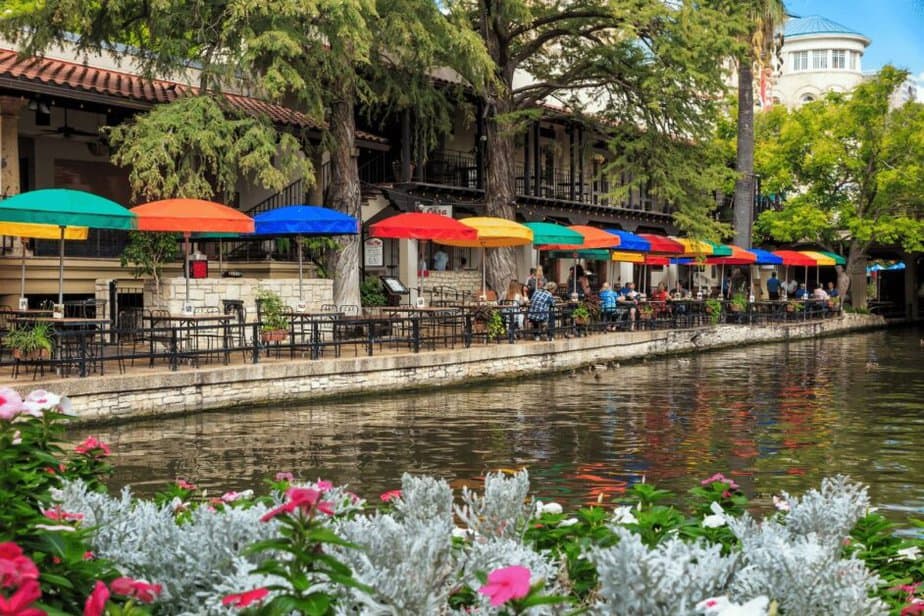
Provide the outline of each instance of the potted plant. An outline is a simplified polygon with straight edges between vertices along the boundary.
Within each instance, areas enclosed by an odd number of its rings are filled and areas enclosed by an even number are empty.
[[[289,329],[289,321],[283,314],[286,309],[279,294],[267,289],[260,289],[256,297],[261,324],[261,341],[266,342],[277,342],[283,340],[287,337]]]
[[[743,294],[739,293],[734,294],[729,303],[729,311],[736,313],[745,312],[747,308],[747,299]]]
[[[19,327],[10,331],[3,339],[3,344],[11,350],[11,355],[16,359],[21,360],[44,359],[50,357],[53,347],[52,327],[46,323],[35,323],[34,325]]]
[[[638,315],[640,320],[651,320],[654,315],[654,308],[651,304],[645,303],[641,303],[638,308]]]
[[[586,303],[581,303],[572,311],[571,315],[575,325],[582,326],[587,325],[591,319],[591,313]]]
[[[712,325],[716,325],[720,319],[722,308],[721,302],[716,298],[708,298],[704,301],[706,314],[708,314]]]
[[[486,323],[486,332],[488,340],[499,340],[506,336],[507,330],[501,314],[499,310],[492,310],[489,318]]]

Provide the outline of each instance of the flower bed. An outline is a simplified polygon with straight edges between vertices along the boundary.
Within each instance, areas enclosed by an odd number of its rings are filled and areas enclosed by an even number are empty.
[[[898,537],[887,520],[871,509],[866,488],[839,476],[800,496],[775,495],[776,513],[758,522],[747,512],[748,501],[734,481],[718,473],[693,487],[688,510],[666,505],[672,495],[645,483],[633,485],[622,500],[565,513],[559,505],[532,500],[527,472],[486,475],[483,494],[466,489],[456,496],[444,480],[404,475],[400,490],[387,491],[373,505],[346,489],[321,480],[299,481],[286,472],[276,475],[265,496],[233,492],[210,497],[182,479],[151,500],[135,499],[127,489],[117,496],[108,495],[101,480],[108,471],[109,446],[91,437],[69,454],[58,446],[68,410],[67,400],[39,390],[22,399],[14,391],[0,388],[0,517],[0,614],[228,614],[240,610],[271,614],[773,614],[924,614],[920,583],[924,578],[923,539]]]

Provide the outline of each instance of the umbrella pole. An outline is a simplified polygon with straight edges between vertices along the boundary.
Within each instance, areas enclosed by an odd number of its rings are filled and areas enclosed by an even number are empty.
[[[189,288],[190,282],[190,264],[189,260],[190,252],[190,232],[184,232],[184,248],[185,258],[184,268],[185,278],[185,288],[184,309],[189,302],[190,292]]]
[[[65,226],[59,226],[60,231],[59,246],[59,295],[58,304],[63,306],[63,275],[64,253],[64,248]]]
[[[298,265],[299,287],[299,302],[303,302],[303,262],[302,243],[302,239],[301,235],[296,237],[298,260]]]
[[[219,255],[219,276],[221,277],[223,273],[223,240],[219,237],[218,241]]]
[[[482,246],[482,297],[487,301],[486,288],[486,247]]]
[[[25,275],[26,271],[25,267],[25,249],[24,238],[21,238],[21,295],[20,297],[21,299],[25,297]]]

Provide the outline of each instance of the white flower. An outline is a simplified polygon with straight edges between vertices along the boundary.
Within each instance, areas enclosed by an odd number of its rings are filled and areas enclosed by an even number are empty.
[[[559,503],[553,502],[544,504],[540,504],[539,512],[547,514],[559,514],[563,513],[563,507]]]
[[[579,519],[571,517],[563,520],[559,522],[558,527],[569,527],[579,523]]]
[[[454,527],[451,534],[453,538],[457,538],[467,540],[471,537],[472,532],[468,529],[458,527]]]
[[[696,611],[700,612],[708,616],[766,616],[769,599],[765,596],[759,596],[741,605],[731,602],[726,595],[707,599],[698,603],[695,607]]]
[[[613,521],[618,524],[634,524],[638,523],[637,518],[633,515],[631,506],[619,506],[614,509],[613,516]]]
[[[917,546],[913,546],[897,550],[896,555],[905,560],[913,561],[918,559],[921,555],[921,549]]]
[[[18,445],[22,443],[21,432],[18,430],[16,430],[13,435],[12,439],[11,444],[16,445]]]
[[[774,505],[777,510],[783,512],[790,512],[790,504],[784,499],[775,495],[772,498],[772,500]]]
[[[49,410],[53,410],[61,404],[61,397],[55,394],[46,391],[42,389],[38,389],[29,393],[23,403],[23,407],[26,413],[36,417],[42,417],[44,411]]]
[[[723,509],[717,502],[713,502],[709,507],[714,514],[705,516],[702,522],[703,526],[707,528],[717,528],[725,525],[727,520]]]
[[[56,531],[73,532],[76,530],[74,527],[65,525],[54,525],[36,524],[35,528],[54,532]]]

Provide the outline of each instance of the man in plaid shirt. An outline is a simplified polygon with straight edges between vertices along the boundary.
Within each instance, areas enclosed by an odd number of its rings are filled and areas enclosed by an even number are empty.
[[[543,325],[547,326],[549,339],[551,339],[553,322],[553,316],[552,309],[555,299],[553,294],[557,288],[557,284],[551,281],[546,284],[544,288],[537,291],[531,298],[527,317],[532,324],[534,335],[534,339],[538,340]]]

